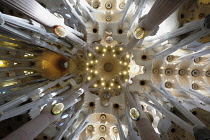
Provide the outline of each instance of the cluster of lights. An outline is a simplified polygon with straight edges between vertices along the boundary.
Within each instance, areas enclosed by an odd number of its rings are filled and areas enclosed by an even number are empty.
[[[33,74],[35,72],[31,71],[24,71],[25,76],[26,75]]]
[[[112,81],[107,81],[102,78],[100,78],[100,79],[96,81],[93,85],[94,88],[103,87],[101,88],[110,90],[117,87],[119,90],[121,87],[118,82],[114,79],[110,80]],[[88,79],[89,81],[89,77],[90,77],[89,75]]]
[[[25,52],[24,57],[33,57],[35,55],[33,54],[26,53]]]
[[[119,77],[120,78],[122,82],[128,82],[129,74],[129,67],[130,55],[128,54],[126,54],[121,57],[120,56],[123,51],[123,48],[121,47],[105,46],[98,46],[94,47],[94,50],[99,57],[98,59],[95,55],[91,54],[93,53],[88,53],[88,60],[86,63],[86,72],[88,73],[87,80],[89,81],[93,79],[95,77],[99,76],[99,78],[93,85],[94,88],[100,88],[108,90],[116,89],[120,89],[121,87],[119,83],[118,82],[117,77]]]

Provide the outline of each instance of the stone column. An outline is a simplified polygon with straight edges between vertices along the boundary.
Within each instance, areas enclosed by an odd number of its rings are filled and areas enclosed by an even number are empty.
[[[159,136],[158,135],[154,130],[154,128],[153,128],[151,123],[148,119],[144,118],[142,118],[137,121],[136,122],[136,126],[139,132],[140,136],[142,140],[160,140]]]
[[[52,106],[47,106],[42,112],[40,115],[30,121],[19,128],[17,129],[13,132],[4,138],[3,140],[31,140],[33,139],[39,134],[53,122],[59,118],[62,113],[61,113],[57,115],[53,115],[51,112]],[[68,109],[70,107],[78,101],[80,99],[76,99],[85,92],[84,91],[83,89],[79,89],[79,90],[74,93],[73,93],[65,99],[63,101],[64,106],[65,106],[64,110]]]
[[[83,37],[83,34],[74,29],[70,28],[70,27],[65,25],[61,20],[51,13],[37,2],[38,1],[32,0],[3,0],[4,3],[6,3],[12,7],[25,14],[42,24],[49,27],[53,27],[57,25],[61,25],[66,28],[67,31],[72,33],[71,37],[72,36],[74,36],[74,38],[78,38],[74,35],[77,35]],[[82,18],[79,16],[76,18],[79,20]],[[67,37],[70,39],[72,38]]]
[[[144,112],[140,109],[139,108],[137,104],[132,96],[129,91],[125,91],[125,94],[127,98],[128,103],[130,107],[130,108],[134,108],[138,109],[138,110],[140,113],[140,119],[132,122],[136,123],[135,124],[141,138],[141,140],[160,140],[159,136],[158,135],[155,131],[150,121],[146,116]]]
[[[142,28],[148,31],[152,31],[156,29],[158,26],[159,25],[174,12],[178,9],[180,5],[184,3],[187,0],[156,0],[154,4],[148,14],[142,22]]]
[[[3,2],[4,2],[16,9],[17,9],[23,13],[27,15],[46,26],[53,27],[55,25],[61,25],[63,24],[61,20],[59,20],[56,16],[52,14],[37,2],[34,0],[3,0]]]
[[[39,134],[49,125],[58,117],[61,115],[52,115],[51,112],[47,111],[48,112],[43,112],[38,116],[32,120],[28,122],[19,128],[14,131],[10,134],[4,138],[2,139],[5,140],[32,140]]]

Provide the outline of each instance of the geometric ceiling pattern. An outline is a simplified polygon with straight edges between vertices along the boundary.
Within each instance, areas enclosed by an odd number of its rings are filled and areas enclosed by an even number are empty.
[[[210,49],[210,0],[204,0],[73,0],[0,0],[0,7],[0,139],[7,140],[42,140],[46,139],[59,140],[159,140],[210,140]]]

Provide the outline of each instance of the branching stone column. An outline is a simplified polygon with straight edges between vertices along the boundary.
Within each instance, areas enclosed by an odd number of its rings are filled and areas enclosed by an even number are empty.
[[[177,116],[175,115],[164,107],[158,102],[153,97],[147,93],[145,93],[145,96],[153,102],[155,104],[149,103],[151,102],[147,102],[143,101],[147,104],[151,106],[157,110],[158,110],[168,118],[176,124],[182,128],[187,132],[192,135],[193,135],[193,131],[192,126],[187,123],[181,119]]]
[[[80,89],[78,89],[74,94],[74,92],[69,95],[64,101],[63,99],[63,103],[65,107],[64,111],[65,110],[70,107],[74,105],[77,101],[80,96],[85,92],[83,91],[87,91],[89,90],[89,86],[90,86],[99,78],[97,77],[95,78],[89,82],[90,83],[85,84],[86,81],[84,80]]]
[[[159,25],[175,11],[179,8],[179,6],[185,2],[187,0],[156,0],[154,4],[148,14],[144,17],[146,18],[142,18],[137,27],[135,31],[131,37],[129,44],[128,45],[127,44],[128,48],[133,48],[137,43],[138,45],[138,42],[140,47],[145,37],[148,36],[156,34]]]
[[[97,77],[88,83],[86,85],[84,80],[81,88],[74,93],[73,91],[68,97],[67,97],[61,102],[63,103],[56,103],[60,105],[56,108],[55,109],[55,105],[53,106],[48,106],[43,110],[41,114],[32,120],[22,126],[4,138],[3,140],[32,140],[53,122],[60,118],[61,115],[63,111],[67,109],[76,103],[80,99],[78,99],[84,92],[84,90],[88,90],[89,86],[97,80]],[[51,82],[49,86],[48,84],[47,87],[51,87],[52,84]],[[56,84],[58,82],[57,80],[53,82],[54,83]],[[62,78],[60,79],[65,79],[66,77]]]
[[[56,44],[61,44],[66,46],[67,47],[71,48],[72,46],[69,44],[61,40],[54,36],[50,33],[46,32],[46,30],[42,28],[29,24],[29,21],[26,20],[26,22],[24,19],[8,15],[1,13],[0,12],[0,17],[5,23],[5,24],[9,26],[9,25],[13,25],[30,31],[35,32],[42,35],[43,36],[49,41],[49,40]]]
[[[119,134],[120,139],[122,140],[126,140],[126,138],[121,124],[119,116],[117,114],[116,118],[117,120],[117,124],[116,124]]]
[[[37,21],[46,26],[51,27],[58,25],[61,25],[65,27],[69,31],[75,34],[76,35],[83,37],[83,34],[65,25],[64,24],[61,20],[51,13],[36,1],[34,0],[1,0],[5,3],[6,3],[19,11],[27,15]]]
[[[87,123],[87,120],[89,116],[89,114],[85,115],[87,116],[84,116],[83,120],[81,121],[79,125],[76,129],[68,138],[70,140],[75,140],[79,135],[87,126],[89,123],[88,121]]]
[[[168,33],[166,33],[157,38],[156,38],[153,40],[148,40],[150,41],[154,41],[154,40],[158,39],[160,40],[151,45],[146,48],[148,50],[155,48],[157,46],[165,41],[176,37],[189,32],[197,29],[200,29],[201,25],[204,23],[204,19],[200,19],[202,20],[195,21],[185,25],[184,26],[177,29]]]
[[[39,134],[48,126],[53,122],[61,117],[61,113],[57,114],[58,115],[53,115],[51,112],[52,106],[47,106],[41,114],[32,120],[22,126],[4,138],[3,140],[14,140],[12,139],[19,140],[31,140],[33,139]],[[65,108],[64,109],[65,111]]]
[[[142,28],[148,31],[152,31],[154,30],[167,18],[175,11],[179,8],[179,6],[185,2],[187,0],[156,0],[154,4],[148,14],[142,22]]]
[[[130,23],[130,24],[127,29],[131,29],[132,26],[136,19],[137,19],[142,16],[142,12],[145,7],[146,3],[146,0],[138,0],[135,2],[137,6],[135,14],[134,14]]]
[[[44,96],[40,99],[24,105],[8,110],[4,112],[0,118],[0,121],[16,116],[22,114],[35,107],[36,106],[38,107],[39,105],[39,107],[45,104],[50,102],[52,100],[59,99],[63,97],[54,97],[54,96],[59,94],[69,89],[71,87],[69,86],[64,87],[66,88],[62,88],[62,89],[52,93]],[[53,96],[50,94],[54,94]]]
[[[74,75],[67,75],[69,76],[64,76],[52,82],[45,85],[34,90],[33,90],[27,94],[25,94],[15,99],[0,106],[0,112],[3,112],[9,108],[13,106],[15,106],[21,103],[26,101],[29,98],[37,94],[39,94],[48,89],[49,88],[53,87],[54,86],[61,81],[71,78]]]
[[[65,25],[61,20],[51,13],[37,2],[38,1],[32,0],[3,0],[4,3],[6,3],[19,11],[27,15],[37,21],[44,25],[49,27],[53,27],[57,25],[61,25],[67,29],[67,31],[72,32],[70,33],[80,36],[84,37],[83,36],[83,34]]]
[[[130,135],[131,139],[132,140],[139,140],[140,139],[136,132],[134,130],[131,122],[128,113],[129,115],[128,111],[129,113],[127,106],[125,110],[125,115],[126,121],[128,128],[128,138]]]
[[[119,21],[119,25],[122,26],[124,22],[129,9],[130,8],[132,3],[133,3],[133,0],[128,0],[126,3],[126,4],[123,10],[121,11],[123,11],[121,20]]]
[[[53,106],[51,106],[47,108],[38,116],[32,120],[22,126],[4,138],[3,140],[31,140],[33,139],[39,134],[49,125],[60,117],[61,114],[55,115],[54,116],[51,112],[51,107]]]
[[[74,114],[71,118],[67,123],[68,124],[66,124],[62,127],[60,131],[54,139],[55,140],[61,140],[64,135],[69,128],[71,128],[71,126],[75,123],[73,123],[78,117],[78,116],[83,109],[83,107],[82,107],[75,113]]]
[[[206,126],[197,118],[188,110],[175,99],[164,87],[162,83],[161,84],[161,89],[163,90],[158,89],[156,86],[152,85],[150,86],[166,98],[174,107],[180,111],[180,113],[182,113],[185,117],[189,119],[189,120],[192,124],[197,125]]]
[[[190,58],[190,59],[194,59],[200,57],[204,55],[206,55],[210,53],[210,51],[209,47],[210,43],[207,43],[200,45],[198,49],[202,48],[200,49],[202,50],[194,52],[183,56],[178,59],[179,60],[184,60]],[[204,48],[206,49],[203,49]]]
[[[135,111],[139,111],[140,118],[139,118],[135,120],[132,119],[134,123],[135,123],[138,130],[140,136],[142,140],[160,140],[159,136],[158,135],[155,131],[154,128],[153,128],[151,123],[142,110],[140,109],[139,108],[137,104],[132,96],[126,87],[124,87],[123,90],[124,93],[125,91],[125,94],[128,104],[132,110],[133,109]],[[134,113],[134,117],[136,117],[136,113]],[[131,114],[131,109],[130,112]]]

